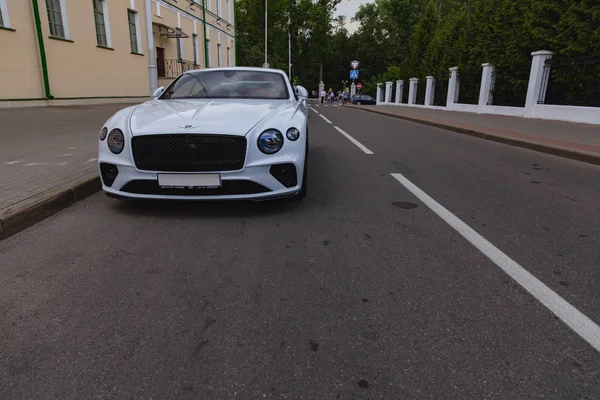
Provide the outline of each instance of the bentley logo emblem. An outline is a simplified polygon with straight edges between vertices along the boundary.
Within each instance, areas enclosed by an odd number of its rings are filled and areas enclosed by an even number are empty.
[[[180,128],[189,129],[196,128],[200,126],[201,125],[191,125],[187,124],[189,125],[179,125]]]

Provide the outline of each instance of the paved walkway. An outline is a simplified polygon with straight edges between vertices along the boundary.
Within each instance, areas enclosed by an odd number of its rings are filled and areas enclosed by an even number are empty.
[[[107,105],[44,107],[7,109],[0,109],[0,177],[0,219],[6,215],[37,204],[44,198],[70,187],[74,182],[96,175],[97,139],[103,123],[116,111],[130,105],[116,104]]]
[[[350,107],[388,115],[446,128],[491,139],[519,145],[519,141],[525,147],[555,154],[570,156],[581,160],[600,164],[600,126],[545,120],[470,113],[402,106],[361,106],[345,105]]]

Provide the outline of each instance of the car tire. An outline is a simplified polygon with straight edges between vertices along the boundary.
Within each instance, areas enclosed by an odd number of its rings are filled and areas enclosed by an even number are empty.
[[[360,105],[361,105],[361,102],[358,102],[355,104]]]

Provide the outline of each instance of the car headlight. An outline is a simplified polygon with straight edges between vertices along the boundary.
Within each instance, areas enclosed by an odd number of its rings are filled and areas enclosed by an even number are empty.
[[[105,139],[108,133],[108,131],[106,127],[105,127],[101,130],[100,135],[100,141],[106,140]]]
[[[257,143],[258,147],[260,151],[266,154],[273,154],[279,151],[282,147],[284,142],[283,135],[277,130],[273,129],[269,129],[260,134]]]
[[[293,141],[297,140],[299,138],[300,134],[299,130],[295,128],[291,128],[286,131],[286,136],[289,140]]]
[[[112,152],[115,154],[119,154],[123,151],[124,147],[124,136],[122,131],[118,129],[114,129],[109,133],[107,143],[110,150]]]

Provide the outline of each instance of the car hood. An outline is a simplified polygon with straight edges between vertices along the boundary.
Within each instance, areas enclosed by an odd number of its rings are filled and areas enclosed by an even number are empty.
[[[196,99],[192,100],[153,100],[142,104],[131,113],[130,126],[133,136],[140,135],[174,133],[199,133],[237,135],[241,136],[245,135],[258,123],[266,117],[286,107],[289,102],[285,100],[209,100]]]

